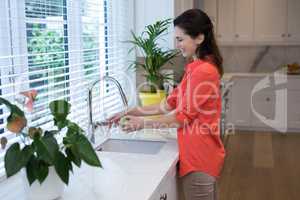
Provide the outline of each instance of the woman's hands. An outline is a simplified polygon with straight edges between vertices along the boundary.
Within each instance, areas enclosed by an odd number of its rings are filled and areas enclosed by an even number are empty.
[[[119,124],[120,119],[127,114],[126,113],[126,112],[123,111],[123,112],[116,113],[116,114],[108,119],[107,118],[108,125],[109,123],[109,127],[110,129],[113,124]]]
[[[126,132],[130,132],[142,129],[144,128],[144,117],[135,116],[129,115],[125,115],[127,116],[122,117],[120,123],[122,130]]]
[[[129,115],[125,112],[120,112],[111,117],[107,120],[109,124],[109,128],[111,128],[112,124],[117,124],[121,126],[122,130],[126,132],[130,132],[142,129],[144,126],[144,118],[142,117],[137,116]]]

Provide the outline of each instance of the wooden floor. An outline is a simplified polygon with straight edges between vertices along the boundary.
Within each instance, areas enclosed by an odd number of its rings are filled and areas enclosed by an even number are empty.
[[[218,183],[218,188],[219,200],[300,200],[300,133],[282,135],[278,133],[248,132],[241,132],[238,134],[232,135],[228,138],[226,146],[227,154],[223,171]]]

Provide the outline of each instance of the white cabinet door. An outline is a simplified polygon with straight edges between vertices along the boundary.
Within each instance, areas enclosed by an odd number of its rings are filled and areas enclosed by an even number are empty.
[[[251,117],[251,125],[252,127],[271,128],[268,123],[268,120],[274,120],[275,114],[275,91],[269,89],[265,89],[257,92],[250,98],[252,98]]]
[[[300,1],[298,0],[288,0],[288,15],[287,40],[291,42],[300,42]]]
[[[228,122],[232,123],[237,126],[250,126],[251,124],[250,101],[251,87],[252,83],[251,78],[235,77],[237,78],[233,78],[234,85],[232,87],[231,92],[230,107],[228,119]]]
[[[254,18],[255,40],[259,42],[270,42],[274,41],[276,42],[280,42],[284,41],[286,37],[287,11],[287,0],[255,0],[255,4],[254,11],[255,9]]]
[[[159,185],[157,189],[150,199],[153,200],[177,200],[179,199],[177,189],[177,180],[176,169],[174,166],[174,168],[170,170]]]
[[[254,22],[253,14],[254,10],[254,0],[218,0],[218,12],[217,17],[218,15],[217,28],[217,37],[220,42],[226,43],[236,41],[241,41],[246,42],[253,41],[253,37],[254,29],[253,30]],[[204,8],[213,13],[213,8],[210,8],[215,4],[212,2],[208,4],[207,9],[204,5]]]
[[[204,10],[210,18],[215,28],[215,32],[217,28],[217,0],[204,0]]]
[[[287,116],[288,128],[293,129],[300,129],[300,105],[299,107],[300,99],[300,90],[290,90],[288,91],[287,108]]]
[[[175,17],[179,15],[183,12],[189,9],[192,9],[194,6],[194,1],[192,0],[172,0],[174,1],[174,5]],[[146,0],[149,1],[150,3],[153,1]],[[164,1],[159,1],[162,2]],[[196,2],[199,3],[201,2]],[[159,4],[155,5],[156,6]]]
[[[253,18],[254,12],[254,0],[235,0],[235,34],[234,36],[236,41],[250,42],[253,41],[254,31],[254,16]]]
[[[223,42],[232,42],[234,39],[234,11],[235,5],[234,7],[235,0],[219,0],[218,3],[218,10],[217,29],[217,37],[218,41]]]

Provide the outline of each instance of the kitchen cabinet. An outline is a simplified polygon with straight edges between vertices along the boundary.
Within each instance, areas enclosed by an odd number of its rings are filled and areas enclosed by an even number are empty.
[[[175,9],[174,17],[175,17],[179,15],[183,12],[194,7],[194,0],[173,0],[174,2],[174,11]],[[201,2],[195,2],[195,4],[201,4]]]
[[[274,41],[279,42],[284,42],[286,35],[287,13],[287,0],[255,0],[254,15],[255,29],[254,33],[255,41],[260,42],[270,42]]]
[[[156,190],[152,195],[150,199],[151,200],[179,200],[178,194],[177,191],[177,180],[176,171],[176,167],[174,167],[168,172],[161,182]]]
[[[287,76],[287,82],[284,82],[278,85],[274,85],[269,82],[267,83],[271,85],[266,85],[266,87],[255,92],[252,92],[256,84],[262,84],[261,80],[265,78],[265,76],[257,76],[257,77],[249,76],[234,76],[231,80],[234,84],[229,95],[229,105],[230,105],[227,118],[227,123],[232,123],[237,129],[250,130],[260,130],[275,131],[279,128],[287,128],[287,131],[295,132],[299,132],[300,128],[300,108],[299,104],[300,100],[300,76],[290,75]],[[287,122],[279,117],[286,114],[287,118]]]
[[[217,36],[218,41],[222,43],[228,43],[236,41],[241,42],[248,42],[253,40],[253,18],[254,0],[218,0]]]
[[[259,127],[264,128],[269,126],[265,123],[269,121],[268,120],[274,119],[275,115],[275,91],[271,89],[263,89],[263,90],[256,92],[251,98],[251,105],[252,103],[251,110],[251,126],[254,127]]]
[[[234,7],[235,0],[219,0],[218,3],[218,8],[217,27],[217,38],[219,42],[232,42],[234,39],[234,11],[235,5]]]
[[[212,20],[216,25],[216,35],[217,39],[221,45],[299,45],[300,43],[300,18],[300,0],[221,0],[203,0],[203,8],[208,14]]]
[[[217,25],[217,0],[205,0],[203,4],[204,9],[207,14],[211,20],[214,25],[215,28]],[[215,30],[216,32],[216,27]]]
[[[299,104],[300,100],[300,76],[296,76],[292,75],[288,77],[287,91],[288,94],[287,99],[287,118],[288,128],[292,130],[294,129],[299,130],[300,130],[300,108]]]
[[[283,83],[283,85],[276,86],[264,89],[258,92],[252,96],[252,104],[253,106],[251,110],[251,127],[256,128],[261,128],[269,130],[273,130],[272,126],[275,126],[275,128],[282,128],[286,127],[290,131],[296,130],[300,130],[300,109],[299,105],[300,99],[300,87],[299,89],[300,82],[299,78],[292,76],[287,76],[287,83]],[[280,119],[276,119],[280,115],[287,115],[287,121]],[[273,125],[268,122],[275,121]],[[285,95],[285,97],[279,97],[281,95]],[[280,90],[282,92],[280,95]]]
[[[235,33],[234,38],[235,36],[235,41],[244,42],[246,42],[253,41],[254,27],[254,20],[253,16],[254,8],[254,0],[235,0]]]
[[[300,1],[298,0],[288,0],[288,15],[287,40],[290,42],[299,42],[300,40],[300,22],[299,18],[300,18],[299,14],[300,8]]]
[[[288,94],[288,100],[287,98],[288,105],[287,109],[288,117],[288,127],[291,129],[296,129],[300,130],[300,109],[299,105],[300,99],[300,90],[298,91],[289,91]]]
[[[227,122],[233,124],[237,126],[247,127],[251,125],[250,121],[251,117],[250,108],[250,97],[252,85],[251,79],[247,77],[233,77],[231,81],[235,82],[234,83],[231,90],[229,100],[229,108]]]

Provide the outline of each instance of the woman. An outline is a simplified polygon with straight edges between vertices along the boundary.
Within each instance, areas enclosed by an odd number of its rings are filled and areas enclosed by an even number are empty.
[[[123,130],[128,132],[144,128],[156,128],[169,126],[170,127],[177,127],[179,152],[179,173],[185,200],[216,200],[216,179],[219,175],[223,165],[225,154],[224,148],[220,138],[220,133],[219,126],[221,107],[220,86],[220,79],[223,73],[222,64],[222,58],[217,47],[213,31],[213,25],[207,14],[198,9],[192,9],[184,12],[174,20],[175,32],[177,46],[185,57],[191,61],[185,68],[185,73],[181,82],[161,105],[154,105],[131,109],[124,114],[120,113],[111,118],[111,122],[118,122],[124,115],[127,123],[122,123]],[[156,115],[159,114],[164,114],[159,117],[150,119],[145,117],[147,115]]]

